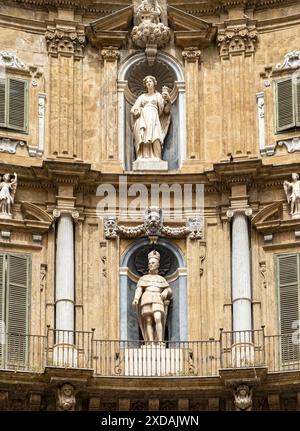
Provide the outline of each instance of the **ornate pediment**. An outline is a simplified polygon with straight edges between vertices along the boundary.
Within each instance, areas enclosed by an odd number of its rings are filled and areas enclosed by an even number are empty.
[[[266,206],[257,213],[252,219],[252,224],[259,230],[263,230],[267,228],[267,229],[272,226],[270,225],[278,224],[282,218],[283,213],[282,202],[283,201],[278,201],[280,202],[275,202]]]
[[[192,46],[199,48],[204,48],[210,45],[214,38],[216,34],[216,29],[213,24],[199,18],[183,11],[172,6],[168,6],[168,15],[170,26],[174,31],[175,43],[182,48],[187,48]]]
[[[86,31],[89,39],[93,45],[99,48],[110,46],[116,47],[120,48],[127,37],[129,30],[131,26],[133,15],[133,8],[131,5],[109,15],[98,19],[90,23]]]
[[[52,225],[54,220],[52,216],[49,215],[46,211],[34,204],[27,202],[23,202],[21,205],[21,209],[24,219],[25,226],[32,231],[39,232],[43,233],[48,231]]]

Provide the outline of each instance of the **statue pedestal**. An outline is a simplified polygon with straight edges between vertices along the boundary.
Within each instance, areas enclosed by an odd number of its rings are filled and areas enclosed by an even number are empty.
[[[133,171],[168,171],[168,162],[160,159],[158,158],[154,158],[144,159],[140,158],[133,162]]]
[[[11,220],[13,218],[12,215],[13,214],[9,214],[7,213],[1,212],[0,215],[0,219],[4,219]]]
[[[293,213],[292,215],[292,219],[300,219],[300,212],[296,211],[298,212]]]
[[[150,344],[137,348],[125,348],[123,352],[124,356],[124,375],[127,376],[146,377],[159,376],[177,376],[184,375],[184,371],[187,367],[184,353],[188,349],[178,348],[166,348],[165,345]]]

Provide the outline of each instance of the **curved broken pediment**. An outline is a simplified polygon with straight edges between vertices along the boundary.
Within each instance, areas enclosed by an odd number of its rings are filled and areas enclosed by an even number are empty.
[[[53,217],[51,216],[44,210],[38,206],[32,203],[26,202],[22,202],[21,206],[21,210],[23,215],[25,225],[35,231],[45,232],[49,230],[52,225],[54,221]]]
[[[264,223],[268,222],[282,219],[283,210],[282,207],[282,201],[278,201],[280,202],[275,202],[266,206],[255,215],[252,220],[252,224],[256,226],[257,227]]]

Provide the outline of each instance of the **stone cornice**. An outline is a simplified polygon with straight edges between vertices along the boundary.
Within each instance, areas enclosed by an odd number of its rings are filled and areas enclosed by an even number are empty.
[[[198,16],[219,15],[224,12],[232,8],[235,8],[239,6],[247,9],[258,10],[287,5],[297,4],[299,2],[296,0],[215,0],[193,1],[173,0],[169,0],[169,5],[179,8],[192,15]]]
[[[105,0],[101,1],[93,0],[10,0],[6,3],[12,3],[13,1],[18,5],[25,7],[35,7],[42,8],[47,10],[55,8],[67,8],[90,13],[104,14],[109,14],[115,11],[131,4],[131,0]],[[6,0],[2,0],[2,4],[6,2]]]

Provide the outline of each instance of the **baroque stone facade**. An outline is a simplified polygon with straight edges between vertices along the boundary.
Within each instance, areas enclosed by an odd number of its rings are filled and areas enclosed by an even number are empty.
[[[298,82],[300,7],[298,0],[193,1],[163,0],[155,1],[3,0],[0,7],[0,174],[3,179],[0,192],[2,207],[0,221],[0,335],[1,339],[0,360],[0,410],[8,410],[258,410],[300,409],[300,359],[297,322],[300,310],[295,306],[300,284],[295,268],[300,260],[300,221],[298,214],[300,159],[300,122],[293,116],[292,126],[279,131],[278,118],[281,112],[278,90],[282,81],[293,100],[293,82]],[[131,108],[143,90],[142,79],[155,74],[159,93],[167,85],[171,103],[166,138],[162,147],[162,159],[168,163],[168,170],[133,170],[134,151]],[[138,315],[131,307],[137,283],[147,272],[147,254],[155,249],[161,256],[160,274],[173,292],[165,324],[165,344],[144,343],[139,334]],[[10,294],[12,285],[24,289]],[[20,95],[14,100],[11,87]],[[15,110],[9,110],[8,95]],[[159,185],[159,194],[151,201]]]

